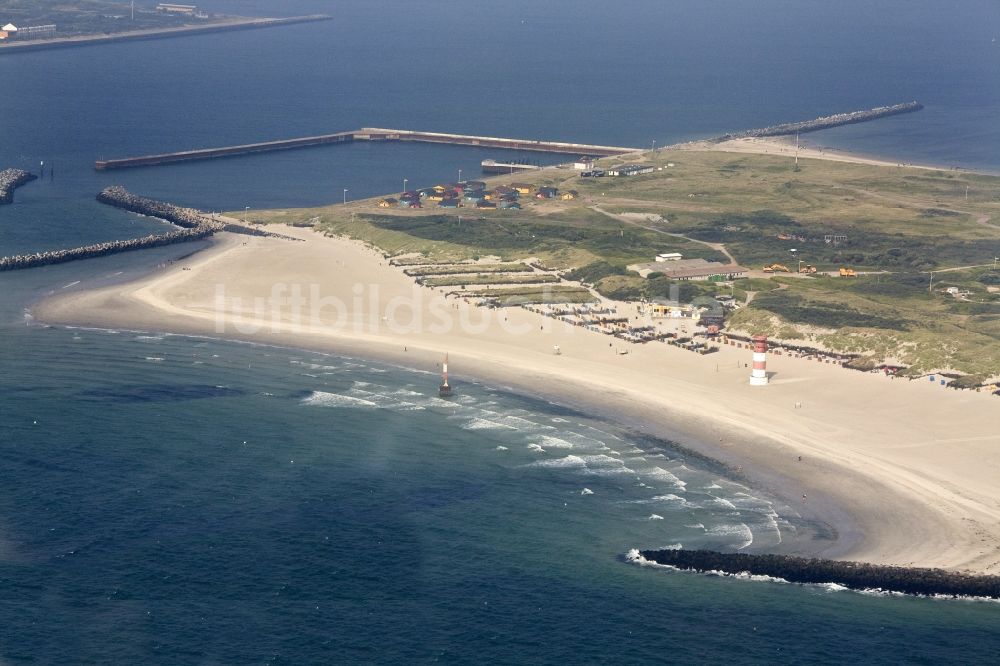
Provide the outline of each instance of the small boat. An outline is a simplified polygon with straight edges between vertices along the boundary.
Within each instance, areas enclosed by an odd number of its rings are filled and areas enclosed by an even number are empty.
[[[448,354],[446,353],[442,367],[442,383],[439,388],[439,397],[450,397],[452,394],[452,389],[448,380]]]

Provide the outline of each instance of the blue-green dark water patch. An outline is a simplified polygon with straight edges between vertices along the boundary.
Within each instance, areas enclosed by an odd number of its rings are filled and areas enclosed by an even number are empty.
[[[208,385],[164,385],[145,385],[113,387],[101,387],[84,390],[80,394],[81,399],[112,402],[156,402],[194,400],[199,399],[238,396],[244,394],[240,390],[222,386]]]

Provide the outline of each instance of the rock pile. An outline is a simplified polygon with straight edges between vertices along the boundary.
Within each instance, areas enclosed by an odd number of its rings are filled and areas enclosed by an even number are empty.
[[[13,203],[13,193],[16,188],[37,178],[38,177],[26,171],[18,169],[5,169],[0,172],[0,204],[9,204]]]

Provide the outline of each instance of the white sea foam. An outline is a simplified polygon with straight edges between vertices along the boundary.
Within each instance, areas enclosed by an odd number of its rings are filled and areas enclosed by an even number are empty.
[[[595,492],[588,488],[583,488],[580,494],[583,495],[593,495],[594,493]]]
[[[507,451],[508,449],[508,447],[500,445],[499,445],[495,447],[495,450],[500,451]]]
[[[590,455],[582,456],[588,473],[600,475],[635,474],[634,470],[630,469],[619,459],[603,454]]]
[[[391,395],[397,396],[418,397],[423,397],[424,394],[414,391],[407,389],[398,389],[391,392]]]
[[[643,472],[645,475],[654,479],[667,482],[682,490],[686,489],[687,484],[674,474],[671,472],[661,467],[654,467]]]
[[[720,497],[713,496],[711,502],[717,505],[727,508],[732,509],[736,509],[736,506],[730,501]]]
[[[562,458],[543,460],[530,463],[527,467],[557,468],[585,469],[587,465],[586,461],[582,457],[574,455],[569,455]]]
[[[537,443],[529,443],[527,446],[528,449],[534,452],[543,453],[545,452],[545,449]]]
[[[335,407],[350,408],[378,408],[377,404],[371,401],[351,396],[320,391],[315,391],[301,401],[303,404],[311,406]]]
[[[571,449],[575,446],[570,442],[564,439],[547,435],[537,435],[537,442],[549,449]]]
[[[424,410],[423,406],[409,401],[401,400],[394,396],[382,393],[377,389],[385,389],[386,387],[366,385],[377,390],[365,390],[357,387],[357,383],[355,383],[355,387],[349,391],[350,395],[373,403],[384,409],[396,411],[411,411]]]
[[[743,522],[736,524],[720,524],[708,529],[706,533],[711,536],[724,537],[735,537],[739,539],[740,545],[736,546],[736,550],[741,550],[750,546],[753,542],[754,538],[752,530]]]
[[[152,362],[161,362],[165,360],[163,357],[145,357],[145,360]]]
[[[647,519],[651,521],[656,520],[663,520],[663,516],[656,514],[651,514]]]
[[[477,418],[473,418],[462,426],[463,429],[470,430],[509,430],[514,429],[509,426],[485,419]]]

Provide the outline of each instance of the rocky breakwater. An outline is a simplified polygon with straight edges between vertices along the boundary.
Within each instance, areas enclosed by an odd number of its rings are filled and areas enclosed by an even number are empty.
[[[13,203],[13,193],[15,189],[37,178],[38,177],[24,170],[10,168],[0,171],[0,204],[9,204]]]
[[[116,253],[162,246],[205,238],[223,229],[223,225],[206,218],[195,209],[181,207],[134,195],[121,187],[109,187],[101,192],[97,198],[100,202],[140,214],[155,217],[172,223],[182,229],[161,234],[153,234],[139,238],[99,243],[70,249],[48,251],[0,258],[0,271],[28,268],[103,256]]]
[[[121,186],[106,187],[97,197],[99,202],[135,213],[157,218],[174,224],[179,230],[132,239],[107,242],[69,249],[40,252],[31,254],[0,257],[0,271],[14,270],[67,262],[82,259],[98,257],[121,252],[164,246],[176,243],[204,239],[220,231],[293,240],[300,239],[242,225],[215,221],[197,210],[134,195]]]
[[[750,575],[771,577],[795,583],[812,584],[833,584],[856,590],[891,592],[927,596],[972,597],[1000,599],[1000,576],[976,575],[938,569],[901,567],[856,562],[762,554],[724,553],[705,550],[659,550],[631,551],[627,560],[643,563],[653,563],[696,572],[729,575]]]
[[[105,189],[97,195],[97,200],[102,203],[139,214],[153,217],[167,221],[186,229],[195,229],[203,227],[212,231],[220,231],[224,226],[220,223],[212,221],[196,209],[177,206],[172,204],[134,195],[121,186],[113,186]]]
[[[733,139],[779,136],[816,131],[844,125],[870,121],[889,116],[918,111],[924,108],[922,104],[913,101],[905,103],[852,112],[831,115],[805,121],[781,124],[724,135],[714,140],[719,142]]]

